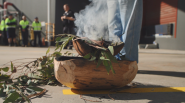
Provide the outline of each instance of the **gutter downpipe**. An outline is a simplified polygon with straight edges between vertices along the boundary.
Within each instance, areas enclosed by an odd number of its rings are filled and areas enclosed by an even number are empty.
[[[48,48],[50,45],[50,12],[51,4],[50,0],[47,0],[47,17],[48,21],[47,19],[48,25],[48,32],[47,30],[48,34]]]

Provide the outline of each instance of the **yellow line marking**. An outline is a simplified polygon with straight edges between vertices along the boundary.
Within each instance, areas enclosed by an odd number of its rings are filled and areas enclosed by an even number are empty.
[[[68,95],[83,94],[109,94],[124,93],[145,93],[160,92],[185,92],[185,87],[155,87],[153,88],[133,88],[125,89],[115,92],[110,92],[110,90],[81,90],[65,89],[64,88],[63,93],[64,95]]]

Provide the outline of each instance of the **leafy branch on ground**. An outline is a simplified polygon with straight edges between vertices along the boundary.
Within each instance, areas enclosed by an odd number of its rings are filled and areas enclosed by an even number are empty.
[[[49,47],[47,51],[46,50],[46,55],[39,58],[27,58],[14,60],[4,64],[2,66],[0,69],[0,97],[5,100],[4,101],[3,103],[15,102],[17,103],[26,101],[30,103],[30,98],[34,96],[43,95],[46,91],[47,90],[39,87],[37,86],[46,85],[58,85],[59,83],[56,79],[54,75],[54,58],[62,56],[74,56],[74,54],[67,52],[66,52],[62,54],[61,52],[68,43],[69,41],[74,39],[78,37],[77,36],[71,35],[64,36],[66,37],[57,37],[56,40],[56,48],[54,53],[49,55],[50,49]],[[102,48],[98,49],[94,48],[95,50],[83,57],[88,60],[91,61],[97,62],[97,68],[102,64],[104,65],[109,75],[110,69],[115,75],[115,72],[112,66],[112,62],[118,63],[115,57],[113,56],[114,52],[113,46],[108,46],[108,51],[102,47]],[[28,59],[32,59],[32,61],[27,61]]]
[[[48,48],[47,52],[46,50],[46,55],[39,58],[31,58],[30,57],[31,61],[24,61],[29,59],[30,58],[20,59],[14,60],[9,62],[2,65],[4,67],[0,68],[0,97],[5,101],[2,103],[17,102],[15,103],[27,101],[29,103],[30,103],[30,99],[31,97],[41,95],[45,93],[47,89],[43,89],[37,86],[46,85],[56,85],[61,84],[55,79],[54,72],[54,64],[53,62],[55,57],[60,56],[63,54],[58,51],[56,51],[52,54],[49,54],[50,50],[50,48]],[[66,55],[71,55],[71,53],[67,52],[62,55],[68,56]]]

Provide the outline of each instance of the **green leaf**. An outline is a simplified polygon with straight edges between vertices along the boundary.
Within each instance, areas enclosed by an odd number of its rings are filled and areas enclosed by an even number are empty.
[[[94,61],[96,59],[95,55],[94,57],[93,55],[89,61]]]
[[[4,68],[0,68],[1,69],[5,72],[8,72],[9,68],[10,67],[6,67]]]
[[[0,77],[0,81],[5,81],[5,80],[10,78],[10,76],[8,75],[1,75]]]
[[[19,98],[19,93],[15,92],[11,93],[10,93],[3,103],[15,102],[15,100]]]
[[[105,66],[106,69],[108,74],[109,74],[111,68],[109,67],[111,66]]]
[[[64,47],[64,44],[62,44],[60,48],[60,52],[59,50],[60,53],[63,49]]]
[[[53,81],[52,80],[48,80],[50,81],[46,84],[48,85],[53,83]]]
[[[101,56],[100,59],[102,60],[111,61],[109,59],[105,59],[105,57]]]
[[[91,53],[88,54],[84,56],[83,57],[83,58],[88,59],[91,57]]]
[[[32,84],[32,80],[30,78],[27,82],[28,85],[31,85]]]
[[[56,41],[60,41],[61,39],[61,37],[57,37],[56,40]]]
[[[109,66],[109,65],[108,61],[104,60],[103,61],[103,65],[105,66]]]
[[[14,68],[13,67],[13,63],[11,61],[11,72],[13,72]]]
[[[65,38],[61,38],[59,42],[63,42],[68,41],[68,39],[71,37],[63,37]]]
[[[50,46],[46,52],[46,56],[50,51]]]
[[[26,90],[29,94],[35,94],[36,92],[32,89],[27,87]]]
[[[5,83],[0,83],[0,88],[4,88],[1,86]]]
[[[6,96],[6,92],[4,92],[4,88],[1,88],[0,91],[0,97],[5,97]]]
[[[70,51],[67,51],[63,54],[66,54]]]
[[[59,47],[59,43],[56,43],[56,47],[55,52],[58,48],[59,50],[60,45]]]
[[[21,102],[22,103],[21,101],[24,99],[21,97],[20,97],[15,101],[19,103]]]
[[[67,45],[69,41],[73,39],[73,37],[67,37],[67,40],[66,37],[62,44],[60,50],[60,51],[64,49],[63,48]]]
[[[28,76],[21,76],[22,82],[23,80],[26,84],[27,83],[28,79],[29,81]]]
[[[118,63],[118,62],[114,56],[109,52],[103,52],[103,53],[106,57],[107,58],[114,62],[114,63]]]
[[[54,64],[50,64],[52,65],[49,65],[51,69],[54,69]]]
[[[23,93],[20,93],[21,96],[29,103],[30,103],[30,101],[28,97],[27,99],[27,95],[26,97]]]
[[[101,65],[102,61],[102,60],[99,59],[96,67],[97,68]]]
[[[38,79],[42,79],[37,75],[32,73],[28,73],[28,77]]]
[[[37,87],[31,86],[27,87],[35,91],[43,91],[44,89]]]
[[[110,67],[113,74],[115,74],[115,70],[114,70],[111,62],[109,62]]]
[[[108,48],[112,55],[114,55],[114,50],[113,46],[109,46]]]
[[[15,89],[20,90],[20,88],[15,85],[12,85],[12,87],[17,88]]]
[[[73,53],[68,53],[68,56],[72,54]]]

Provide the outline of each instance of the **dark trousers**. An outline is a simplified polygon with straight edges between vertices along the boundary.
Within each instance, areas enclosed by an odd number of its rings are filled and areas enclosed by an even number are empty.
[[[73,32],[73,27],[69,26],[64,26],[63,29],[63,33],[66,34],[72,34]],[[72,46],[72,42],[71,39],[65,48],[66,50],[68,45],[69,49],[72,49],[73,45]]]
[[[28,45],[28,31],[22,31],[22,37],[24,47],[26,45]]]
[[[3,45],[3,38],[1,34],[0,39],[0,45]]]
[[[0,38],[1,38],[1,45],[8,45],[8,41],[7,34],[5,30],[5,29],[1,32],[2,34]]]
[[[36,46],[36,40],[38,36],[38,41],[40,48],[42,46],[41,39],[41,32],[39,31],[34,31],[34,46]]]

